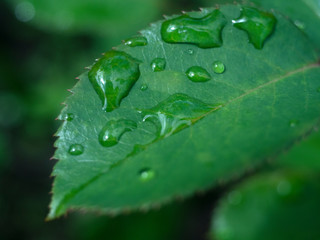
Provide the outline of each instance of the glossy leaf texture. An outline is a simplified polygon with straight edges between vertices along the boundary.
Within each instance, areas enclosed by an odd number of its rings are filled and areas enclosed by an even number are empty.
[[[95,88],[91,83],[86,72],[80,76],[80,80],[73,89],[60,116],[63,121],[70,114],[74,115],[71,121],[65,120],[57,134],[55,159],[59,159],[53,171],[54,181],[52,201],[50,207],[49,219],[60,216],[70,209],[82,209],[98,211],[105,213],[120,213],[129,209],[148,209],[176,198],[189,196],[195,192],[215,186],[218,182],[236,177],[267,159],[272,159],[298,139],[310,131],[318,122],[320,115],[320,94],[317,90],[320,85],[318,56],[306,36],[290,21],[278,13],[270,12],[276,20],[272,34],[263,40],[263,49],[257,49],[248,39],[249,33],[233,26],[232,20],[239,18],[242,5],[227,5],[217,9],[204,9],[200,12],[186,13],[184,19],[192,19],[192,38],[185,37],[190,28],[182,25],[177,26],[181,31],[181,35],[174,35],[177,42],[163,42],[162,24],[167,20],[158,21],[140,33],[147,41],[147,45],[131,46],[124,44],[113,49],[123,56],[124,52],[138,61],[140,76],[128,90],[128,94],[122,96],[117,107],[105,112],[105,101],[99,95],[103,90],[108,78],[115,90],[125,86],[131,75],[107,73]],[[221,22],[221,43],[202,49],[201,43],[193,41],[195,32],[199,30],[203,37],[211,24],[193,24],[206,18],[215,11],[226,20]],[[134,127],[121,128],[116,135],[117,144],[104,146],[99,142],[99,136],[105,136],[105,142],[114,130],[106,129],[111,120],[114,125],[118,121],[135,122]],[[82,154],[74,155],[67,152],[74,143],[83,146]],[[154,72],[155,59],[161,59],[161,66]],[[122,64],[115,64],[112,69],[117,73]],[[166,19],[182,19],[177,15]],[[192,71],[196,80],[189,79]],[[96,64],[101,64],[107,53]],[[217,60],[220,68],[217,72]]]
[[[220,240],[239,240],[256,239],[267,240],[271,239],[278,240],[288,239],[297,240],[303,239],[316,240],[320,238],[320,219],[317,213],[320,211],[319,203],[320,199],[319,172],[318,174],[302,171],[278,171],[278,172],[266,174],[250,179],[243,183],[225,196],[221,201],[218,209],[214,211],[215,215],[212,223],[211,234],[211,239]]]
[[[26,1],[22,0],[7,0],[8,4],[11,4],[18,19],[23,22],[29,22],[42,29],[48,31],[90,32],[98,35],[107,36],[121,35],[125,32],[132,32],[133,35],[136,30],[145,25],[148,21],[152,21],[159,14],[159,2],[156,0],[125,0],[121,1],[113,0],[84,0],[80,1],[74,0],[65,0],[62,5],[53,0],[30,0]],[[144,15],[144,18],[139,17]]]

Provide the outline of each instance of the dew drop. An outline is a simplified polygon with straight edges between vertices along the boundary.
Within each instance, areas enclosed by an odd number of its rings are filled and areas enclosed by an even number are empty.
[[[210,74],[203,68],[199,66],[192,66],[194,67],[190,67],[186,72],[187,77],[192,81],[195,82],[205,82],[210,80],[211,78]]]
[[[139,177],[142,182],[147,182],[151,180],[155,177],[155,172],[149,168],[145,168],[140,171],[139,172]]]
[[[220,61],[215,61],[213,64],[213,68],[214,72],[218,74],[222,74],[225,70],[225,65]]]
[[[239,18],[231,21],[236,28],[243,30],[248,34],[249,40],[254,46],[254,47],[258,49],[262,49],[265,41],[273,32],[277,21],[274,15],[270,13],[261,11],[255,8],[249,7],[242,7],[241,10],[241,14]]]
[[[293,128],[297,126],[299,123],[299,121],[297,120],[293,120],[289,121],[289,126]]]
[[[128,95],[132,87],[139,78],[140,76],[139,64],[140,62],[132,57],[126,53],[112,50],[113,51],[106,52],[102,58],[97,62],[94,65],[88,74],[89,79],[93,87],[100,98],[102,102],[103,106],[103,110],[110,112],[119,107],[122,100],[124,98]]]
[[[153,108],[139,111],[143,116],[143,121],[150,121],[156,125],[157,129],[157,139],[170,136],[171,135],[178,132],[191,125],[203,118],[208,112],[212,112],[218,110],[222,105],[210,105],[189,96],[181,93],[177,93],[172,95],[154,107]]]
[[[33,4],[29,2],[22,2],[18,4],[15,9],[15,14],[17,19],[22,22],[27,22],[33,19],[35,15],[35,9]]]
[[[159,72],[164,70],[166,66],[166,62],[164,58],[155,58],[151,63],[151,67],[154,72]]]
[[[142,46],[146,46],[148,43],[147,39],[145,37],[141,36],[136,36],[138,37],[133,37],[128,39],[124,41],[124,44],[131,47]]]
[[[118,120],[111,120],[107,122],[107,123],[102,129],[99,135],[99,141],[101,145],[105,147],[109,147],[113,146],[117,144],[124,133],[131,131],[137,128],[137,124],[134,121],[125,119],[122,119]]]
[[[193,55],[194,54],[194,50],[190,49],[188,49],[187,52],[189,55]]]
[[[75,155],[81,155],[84,151],[84,147],[80,144],[74,144],[70,146],[68,152],[70,153],[68,154]]]
[[[207,15],[201,18],[193,18],[186,14],[179,17],[168,20],[163,22],[161,28],[161,35],[164,42],[171,43],[187,43],[196,45],[201,48],[209,48],[218,47],[222,46],[222,40],[221,33],[223,29],[227,22],[223,14],[218,9],[213,11]]]
[[[72,113],[66,113],[63,118],[65,121],[72,121],[74,118],[74,114]]]
[[[298,20],[295,20],[294,23],[300,30],[305,30],[305,25],[302,21]]]
[[[142,84],[140,88],[141,91],[146,91],[148,89],[148,85],[146,84]]]

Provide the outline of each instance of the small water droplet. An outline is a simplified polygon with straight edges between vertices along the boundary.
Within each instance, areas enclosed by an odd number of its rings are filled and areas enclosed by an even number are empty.
[[[220,61],[215,61],[213,64],[213,68],[214,72],[218,74],[222,74],[225,70],[225,65]]]
[[[155,172],[149,168],[144,168],[146,169],[141,169],[143,170],[139,171],[139,176],[141,181],[143,182],[147,182],[151,180],[155,177]]]
[[[229,193],[228,196],[228,200],[229,204],[234,205],[239,205],[241,203],[242,199],[242,194],[238,191],[233,191]]]
[[[190,49],[188,49],[187,52],[189,55],[193,55],[194,54],[194,50]]]
[[[164,137],[167,137],[175,133],[180,131],[201,119],[209,112],[213,112],[221,108],[221,105],[210,105],[184,94],[178,93],[173,95],[172,95],[163,101],[153,108],[139,111],[143,116],[143,121],[150,121],[155,124],[158,130],[157,135],[157,139]]]
[[[299,121],[297,120],[292,120],[289,122],[289,126],[293,128],[297,126],[299,123]]]
[[[15,14],[17,19],[22,22],[27,22],[33,19],[35,15],[35,9],[32,3],[28,2],[22,2],[18,4],[15,9]]]
[[[195,82],[205,82],[210,80],[211,78],[210,74],[203,68],[199,66],[192,66],[194,67],[190,67],[186,72],[187,77],[192,81]]]
[[[68,152],[70,153],[68,154],[75,155],[81,155],[84,151],[84,147],[80,144],[74,144],[70,146]]]
[[[66,121],[72,121],[74,118],[74,114],[71,113],[67,113],[65,114],[63,119]]]
[[[102,129],[99,135],[99,141],[101,145],[105,147],[109,147],[113,146],[117,144],[124,133],[131,131],[137,128],[137,124],[134,121],[125,119],[122,119],[118,120],[111,120],[107,122],[107,123]]]
[[[164,58],[155,58],[151,63],[151,67],[154,72],[159,72],[164,70],[166,66],[166,62]]]
[[[291,190],[292,190],[292,186],[291,186],[290,182],[284,180],[284,181],[279,182],[277,186],[277,190],[278,194],[282,196],[286,196],[286,195],[290,194]]]
[[[298,20],[295,20],[294,23],[300,30],[305,30],[305,25],[302,21]]]
[[[187,43],[196,45],[201,48],[209,48],[218,47],[222,46],[222,41],[221,34],[222,30],[227,23],[226,19],[220,10],[216,9],[207,15],[201,18],[193,18],[186,14],[179,17],[168,20],[163,22],[161,28],[161,35],[164,42],[171,43]]]
[[[113,51],[106,52],[102,58],[97,62],[92,67],[88,74],[89,79],[93,87],[100,98],[102,102],[103,106],[103,110],[110,112],[116,108],[120,106],[122,99],[128,95],[132,87],[139,78],[140,76],[139,64],[140,62],[124,52],[117,51],[111,50]]]
[[[243,30],[248,33],[249,40],[254,46],[254,47],[258,49],[262,49],[265,41],[273,32],[277,21],[274,15],[270,13],[261,11],[255,8],[249,7],[241,7],[241,14],[239,18],[231,21],[236,28]]]
[[[146,91],[148,89],[148,85],[146,84],[142,84],[140,88],[141,91]]]
[[[124,44],[131,47],[142,46],[146,46],[148,43],[147,39],[145,37],[141,36],[137,36],[137,37],[130,38],[124,41]]]

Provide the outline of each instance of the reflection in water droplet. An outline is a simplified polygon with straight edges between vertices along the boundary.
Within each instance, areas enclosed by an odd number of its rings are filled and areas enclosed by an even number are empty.
[[[15,9],[15,14],[17,19],[22,22],[27,22],[33,19],[35,15],[35,9],[32,3],[28,2],[22,2],[18,4]]]
[[[289,122],[289,126],[293,128],[297,126],[299,123],[299,121],[297,120],[292,120]]]
[[[192,81],[195,82],[205,82],[210,80],[211,78],[210,74],[203,68],[199,66],[192,66],[194,67],[190,67],[186,72],[187,77]]]
[[[234,205],[239,205],[241,203],[242,199],[242,194],[238,191],[233,191],[229,193],[228,196],[228,200],[229,204]]]
[[[155,177],[155,172],[149,168],[144,168],[146,169],[142,169],[139,173],[140,180],[143,182],[147,182],[151,180]]]
[[[168,20],[162,23],[161,30],[161,35],[164,42],[171,43],[188,43],[196,45],[201,48],[207,48],[220,47],[222,44],[221,32],[227,22],[223,14],[218,9],[213,11],[207,15],[201,18],[195,18],[191,17],[186,14],[179,17]]]
[[[70,153],[68,154],[75,155],[81,155],[83,153],[84,149],[84,147],[80,144],[74,144],[70,146],[68,152]]]
[[[187,52],[189,55],[193,55],[194,54],[194,50],[190,49],[188,49]]]
[[[151,63],[151,67],[154,72],[159,72],[164,70],[166,66],[166,62],[164,58],[155,58]]]
[[[286,196],[286,195],[290,194],[291,190],[292,190],[292,186],[291,186],[290,182],[284,180],[284,181],[279,182],[277,186],[277,190],[278,194],[282,196]]]
[[[128,95],[130,90],[135,83],[140,77],[139,61],[133,58],[129,55],[123,52],[117,51],[110,51],[105,53],[103,57],[97,62],[94,65],[88,74],[89,79],[93,87],[97,93],[101,100],[103,104],[103,110],[110,112],[116,108],[120,106],[122,99]]]
[[[222,107],[219,105],[214,106],[207,104],[197,99],[196,99],[184,94],[178,93],[173,95],[172,95],[163,101],[153,108],[139,111],[143,114],[143,121],[149,120],[156,125],[158,130],[157,138],[167,137],[177,132],[178,132],[203,118],[207,113],[215,111]]]
[[[142,84],[140,88],[141,91],[146,91],[148,89],[148,85],[146,84]]]
[[[213,64],[213,69],[215,73],[220,74],[224,72],[225,70],[225,65],[220,61],[215,61]]]
[[[265,41],[273,32],[277,21],[274,15],[270,13],[261,11],[255,8],[249,7],[243,7],[241,10],[241,14],[239,18],[235,20],[232,20],[233,25],[237,28],[243,30],[248,33],[249,40],[254,46],[254,47],[258,49],[262,49]]]
[[[147,39],[145,37],[141,36],[137,36],[137,37],[130,38],[124,41],[124,44],[131,47],[142,46],[146,46],[148,43]]]
[[[137,125],[134,121],[130,120],[122,119],[120,120],[112,120],[108,121],[106,125],[104,126],[99,135],[99,141],[102,146],[106,147],[110,147],[116,145],[119,141],[122,135],[126,132],[131,131],[137,128]]]

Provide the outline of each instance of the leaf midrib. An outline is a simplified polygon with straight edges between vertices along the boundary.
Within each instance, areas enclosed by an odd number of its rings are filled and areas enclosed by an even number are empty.
[[[316,68],[320,68],[320,61],[310,63],[299,68],[295,70],[292,70],[281,76],[273,79],[250,90],[237,97],[230,100],[226,103],[221,105],[217,108],[214,108],[211,110],[202,115],[196,121],[192,122],[195,123],[210,114],[214,112],[223,107],[224,107],[241,99],[268,86],[276,83],[286,79],[299,73],[312,69]],[[62,207],[64,202],[65,203],[66,203],[86,187],[97,180],[115,166],[118,166],[121,161],[121,163],[127,160],[131,157],[129,153],[128,156],[118,162],[111,165],[109,169],[105,169],[105,170],[99,173],[84,183],[76,189],[71,191],[65,195],[58,205],[57,206],[55,210],[54,215],[56,215]],[[145,146],[145,150],[146,149],[151,145],[159,141],[155,141],[150,144]]]

